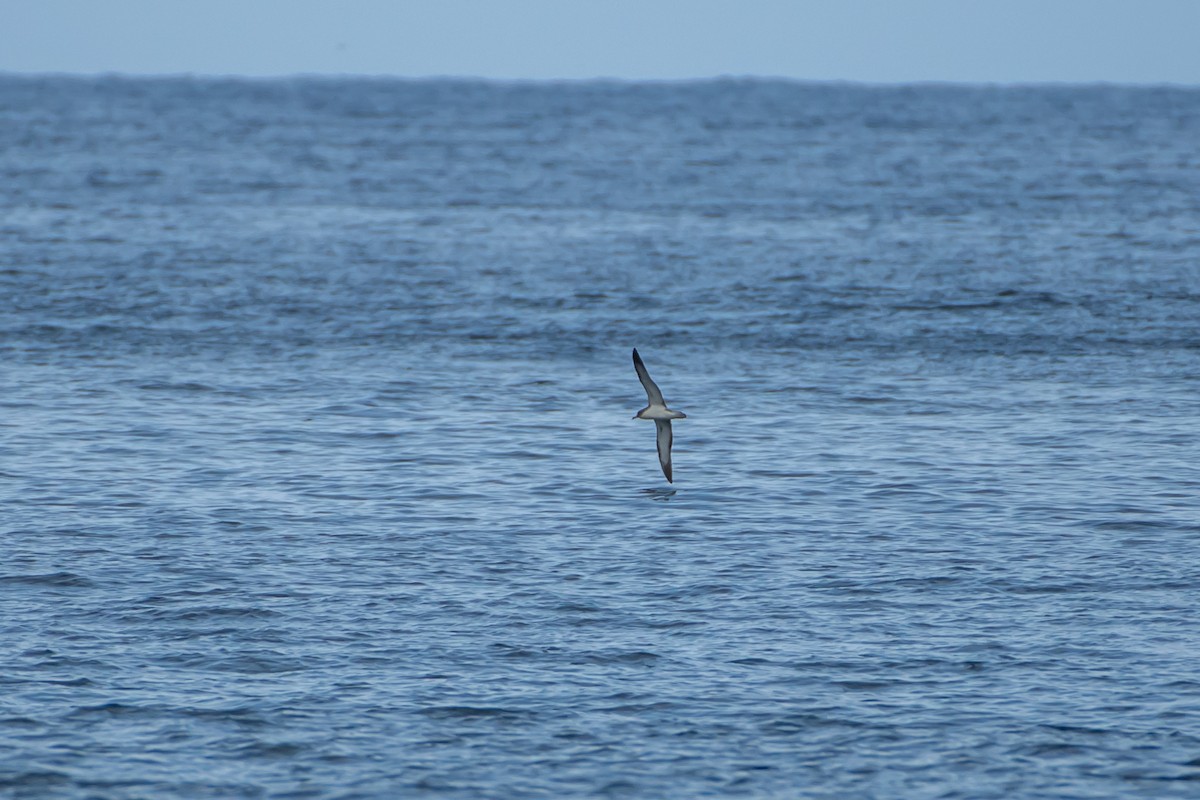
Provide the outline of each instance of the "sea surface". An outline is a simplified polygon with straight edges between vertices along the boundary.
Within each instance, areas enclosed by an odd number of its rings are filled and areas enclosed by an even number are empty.
[[[1200,88],[1094,86],[866,86],[732,79],[690,83],[493,83],[449,80],[0,77],[0,798],[206,798],[1197,798],[1200,784]],[[674,485],[663,479],[629,353],[636,346],[675,409]]]

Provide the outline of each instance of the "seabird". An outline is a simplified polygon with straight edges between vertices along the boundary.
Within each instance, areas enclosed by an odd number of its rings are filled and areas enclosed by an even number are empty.
[[[687,415],[682,412],[669,409],[659,388],[651,378],[635,347],[632,354],[636,372],[647,394],[648,404],[632,418],[653,420],[656,425],[658,458],[667,481],[673,483],[671,460],[672,435],[671,420],[686,418]]]

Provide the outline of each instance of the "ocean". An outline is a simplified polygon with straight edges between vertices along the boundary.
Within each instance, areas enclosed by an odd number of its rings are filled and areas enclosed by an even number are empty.
[[[1200,88],[1105,86],[873,86],[738,79],[675,83],[494,83],[464,80],[135,78],[0,75],[0,797],[111,800],[130,798],[1195,798],[1200,784]],[[636,346],[674,409],[674,484],[663,479],[630,352]]]

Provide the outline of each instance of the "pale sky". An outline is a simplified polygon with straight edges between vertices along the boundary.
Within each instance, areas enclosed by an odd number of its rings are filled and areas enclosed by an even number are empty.
[[[620,0],[0,0],[0,72],[285,75],[303,73],[420,76],[444,75],[510,79],[672,79],[735,75],[775,76],[799,79],[867,81],[1200,83],[1200,0]]]

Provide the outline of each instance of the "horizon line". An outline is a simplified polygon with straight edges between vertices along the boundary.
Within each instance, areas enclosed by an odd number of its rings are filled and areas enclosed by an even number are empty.
[[[926,78],[903,80],[871,80],[844,78],[804,78],[792,76],[744,73],[722,73],[700,76],[654,77],[626,77],[599,75],[586,77],[508,77],[445,73],[414,74],[351,72],[305,72],[253,73],[185,71],[155,72],[133,72],[117,70],[80,71],[0,69],[0,77],[89,79],[104,78],[128,80],[171,80],[188,79],[202,81],[236,80],[266,82],[294,80],[356,80],[414,82],[455,82],[505,85],[614,84],[691,84],[729,82],[787,83],[801,85],[833,85],[867,87],[933,87],[1026,88],[1081,87],[1200,89],[1200,84],[1174,81],[1130,81],[1099,79],[1082,81],[1053,79],[988,80]]]

